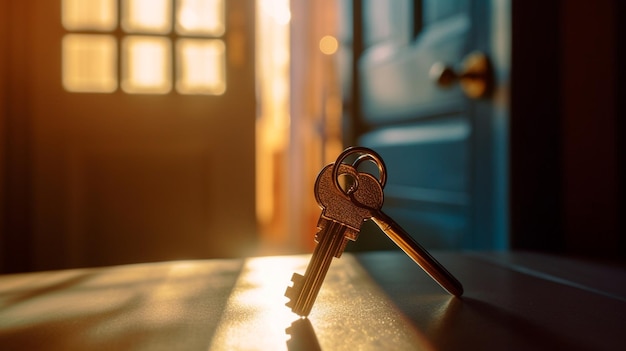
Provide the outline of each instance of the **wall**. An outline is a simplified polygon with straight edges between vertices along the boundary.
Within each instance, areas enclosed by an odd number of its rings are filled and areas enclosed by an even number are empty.
[[[582,254],[587,253],[618,255],[619,241],[618,185],[620,181],[618,177],[617,141],[616,124],[619,117],[617,113],[617,57],[616,50],[619,44],[616,35],[616,3],[611,1],[601,1],[590,3],[575,1],[563,1],[561,5],[561,37],[562,43],[561,88],[562,118],[561,122],[563,134],[562,147],[563,161],[564,229],[567,234],[564,248],[569,252]]]
[[[618,54],[624,50],[618,36],[622,33],[617,26],[622,15],[616,8],[624,5],[617,1],[604,1],[592,3],[576,1],[549,2],[535,1],[513,2],[513,35],[511,147],[511,188],[512,248],[538,250],[594,257],[625,257],[623,222],[619,214],[624,205],[623,180],[624,146],[619,140],[624,138],[623,124],[620,120],[619,91],[623,91],[623,81],[624,69],[618,65]]]

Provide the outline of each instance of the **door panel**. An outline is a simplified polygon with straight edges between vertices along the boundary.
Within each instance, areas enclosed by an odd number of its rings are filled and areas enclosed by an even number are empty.
[[[362,72],[363,116],[369,123],[386,123],[460,111],[466,108],[463,93],[458,87],[443,91],[431,82],[429,75],[430,66],[439,61],[453,63],[461,61],[466,49],[470,28],[468,13],[462,13],[429,24],[412,44],[399,46],[383,43],[370,49],[362,56],[360,69]]]
[[[28,41],[28,71],[24,74],[29,90],[28,96],[32,138],[32,202],[33,240],[35,269],[113,264],[170,259],[235,256],[244,254],[255,238],[254,183],[254,129],[255,117],[253,37],[254,2],[248,0],[226,1],[226,30],[222,38],[226,47],[226,91],[221,95],[183,95],[174,90],[164,95],[128,94],[119,88],[111,93],[74,93],[63,90],[61,44],[65,31],[59,19],[61,1],[29,1],[30,38],[23,32],[23,39]],[[117,29],[112,33],[120,44],[125,34]],[[175,46],[176,35],[164,36]]]
[[[490,30],[492,23],[505,23],[508,1],[487,1],[423,0],[412,2],[412,28],[405,28],[405,33],[372,42],[365,41],[366,46],[358,61],[360,103],[362,128],[356,139],[356,143],[376,149],[386,161],[388,172],[384,209],[421,243],[430,248],[447,249],[476,248],[485,249],[503,248],[505,244],[506,196],[502,187],[506,182],[506,134],[503,128],[507,122],[506,102],[500,100],[496,108],[490,96],[477,100],[467,98],[458,84],[448,88],[439,88],[430,76],[431,67],[436,63],[446,64],[458,70],[460,64],[468,53],[477,50],[502,58],[509,49],[510,36],[506,32],[496,33]],[[389,6],[386,11],[377,10],[389,17],[397,17],[401,28],[402,18],[407,15],[397,6]],[[375,31],[383,22],[364,17],[365,33]],[[385,1],[372,1],[364,4],[363,14],[375,12],[372,8],[387,6]],[[498,72],[507,77],[510,62],[505,59],[498,62]],[[412,40],[405,41],[406,31],[411,31],[415,34]],[[505,93],[504,84],[497,81],[499,92]]]
[[[390,184],[401,186],[427,187],[439,191],[465,193],[469,187],[467,180],[468,175],[469,157],[468,151],[469,147],[470,127],[465,116],[459,116],[455,118],[439,119],[422,123],[382,128],[362,136],[361,141],[388,155],[385,162],[389,168],[395,166],[402,171],[395,174],[391,172],[388,177]],[[408,161],[403,156],[407,153],[415,157]]]
[[[413,5],[410,0],[365,0],[363,3],[363,19],[368,25],[363,28],[363,39],[365,46],[369,47],[379,44],[387,44],[391,43],[400,44],[407,44],[412,40],[413,12]]]
[[[453,118],[439,119],[404,125],[381,128],[361,136],[360,143],[378,151],[384,158],[388,172],[388,180],[385,189],[385,211],[400,223],[410,233],[419,233],[420,242],[431,248],[461,248],[463,235],[468,229],[469,216],[468,209],[469,203],[470,127],[466,116],[458,116]]]
[[[385,210],[390,215],[423,246],[430,249],[445,250],[458,250],[466,248],[464,241],[468,231],[470,223],[466,208],[462,206],[440,206],[433,204],[418,203],[405,201],[401,202],[396,199],[391,201],[393,209]]]

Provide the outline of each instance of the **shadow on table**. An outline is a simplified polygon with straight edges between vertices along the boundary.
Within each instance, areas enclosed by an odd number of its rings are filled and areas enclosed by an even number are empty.
[[[512,350],[542,349],[549,350],[563,349],[578,350],[581,346],[552,333],[538,325],[483,302],[472,298],[450,298],[442,301],[440,313],[427,313],[423,311],[418,315],[410,313],[407,317],[411,320],[420,332],[426,335],[430,344],[438,350],[456,350],[465,348],[476,349],[496,349],[500,348]],[[315,331],[309,319],[303,318],[293,322],[285,332],[292,337],[287,341],[287,347],[289,351],[320,351],[321,347]]]
[[[287,342],[287,347],[289,351],[319,351],[321,348],[315,332],[309,318],[300,318],[292,323],[290,327],[286,329],[286,333],[292,337]]]

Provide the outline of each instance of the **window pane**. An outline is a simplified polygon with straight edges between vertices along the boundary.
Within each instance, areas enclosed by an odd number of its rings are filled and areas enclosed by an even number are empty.
[[[177,77],[176,88],[179,93],[184,94],[198,94],[219,95],[223,94],[226,88],[225,71],[225,50],[224,43],[220,40],[192,39],[182,39],[177,42],[176,50],[177,56]]]
[[[171,13],[172,9],[171,0],[124,0],[122,7],[122,27],[126,32],[141,33],[165,34],[171,31]]]
[[[117,86],[117,48],[115,39],[111,36],[107,35],[82,35],[70,34],[64,36],[62,43],[62,75],[63,85],[66,90],[74,92],[113,92]]]
[[[199,34],[204,35],[219,36],[223,34],[225,29],[224,12],[224,0],[177,0],[176,30],[179,34]]]
[[[122,88],[125,92],[132,93],[142,93],[161,94],[168,93],[171,89],[171,44],[169,38],[159,37],[135,36],[128,36],[123,40],[122,47]]]
[[[62,5],[62,25],[68,30],[88,30],[111,31],[117,26],[117,0],[63,0]]]

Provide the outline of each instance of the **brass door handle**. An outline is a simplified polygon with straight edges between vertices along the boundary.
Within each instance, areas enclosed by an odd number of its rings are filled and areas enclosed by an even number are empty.
[[[430,78],[439,86],[443,88],[448,88],[459,82],[464,93],[470,98],[476,99],[485,97],[490,93],[493,82],[493,75],[490,62],[488,58],[484,53],[478,52],[473,52],[466,56],[461,65],[461,73],[457,73],[454,68],[442,62],[437,62],[432,65],[429,72]]]

